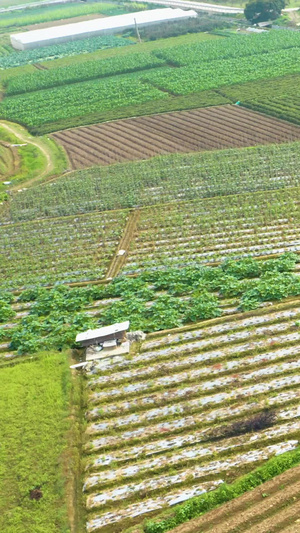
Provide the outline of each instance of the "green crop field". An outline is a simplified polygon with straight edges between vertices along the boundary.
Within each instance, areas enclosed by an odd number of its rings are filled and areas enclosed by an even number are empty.
[[[113,209],[131,208],[193,199],[219,196],[299,186],[299,167],[300,163],[299,142],[287,144],[199,153],[162,156],[147,161],[119,164],[103,168],[99,167],[74,172],[44,185],[29,189],[21,194],[15,194],[9,208],[3,216],[3,222],[16,222],[48,217],[59,217]],[[68,198],[69,202],[64,201]]]
[[[69,418],[70,406],[70,374],[66,353],[41,353],[37,360],[28,361],[21,365],[0,369],[1,379],[0,409],[1,429],[0,521],[1,533],[21,533],[25,530],[43,533],[65,532],[69,531],[65,482],[64,473],[68,459],[64,455],[67,443],[67,434],[70,428]],[[39,486],[43,496],[39,502],[30,498],[30,492]]]
[[[98,13],[109,15],[137,7],[97,2],[37,7],[0,14],[0,244],[0,533],[164,533],[194,518],[203,522],[184,524],[185,532],[275,532],[297,530],[300,450],[299,372],[300,310],[300,103],[299,31],[273,30],[260,34],[237,31],[239,17],[220,35],[198,33],[140,43],[125,34],[92,38],[21,52],[11,51],[7,33],[37,23]],[[88,363],[86,351],[75,341],[78,333],[125,321],[130,320],[129,332],[139,332],[108,353],[99,346],[94,351],[98,360]],[[226,516],[220,505],[241,495],[231,507],[241,509]],[[217,507],[219,521],[210,514]],[[283,474],[285,481],[276,481],[276,475]]]
[[[148,54],[139,51],[124,58],[123,54],[101,60],[101,56],[94,60],[59,68],[31,73],[5,77],[3,84],[6,88],[6,96],[0,104],[0,117],[20,123],[28,127],[35,133],[45,133],[66,127],[105,120],[106,113],[110,112],[108,119],[120,118],[134,112],[135,106],[141,106],[139,114],[147,112],[152,101],[151,113],[156,110],[155,100],[163,100],[162,109],[181,109],[183,103],[168,100],[178,96],[192,95],[211,90],[223,92],[218,98],[224,98],[223,89],[226,85],[235,84],[299,73],[299,63],[298,59],[300,43],[298,32],[281,31],[280,33],[272,32],[261,35],[233,35],[225,39],[206,40],[176,47],[149,50]],[[2,59],[2,64],[13,64],[14,53]],[[204,105],[210,105],[214,102],[209,97]],[[125,73],[138,69],[139,73]],[[79,94],[84,96],[78,104]]]
[[[58,7],[55,5],[33,7],[29,9],[11,11],[1,14],[0,25],[0,31],[10,31],[24,26],[63,19],[69,19],[75,17],[93,14],[115,15],[124,13],[124,9],[122,7],[112,3],[97,2],[93,2],[85,4],[78,2],[71,6],[67,4]]]

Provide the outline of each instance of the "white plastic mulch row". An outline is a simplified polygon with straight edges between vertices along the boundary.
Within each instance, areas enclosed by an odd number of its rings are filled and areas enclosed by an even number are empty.
[[[175,361],[181,356],[183,357],[192,352],[197,353],[198,350],[204,350],[205,346],[200,344],[205,341],[200,340],[177,346],[164,348],[154,351],[144,352],[131,358],[127,356],[119,356],[103,359],[101,362],[103,372],[113,369],[115,374],[119,369],[137,366],[144,366],[152,362],[160,361],[163,365],[165,360],[173,358]],[[286,333],[280,336],[268,337],[261,339],[256,339],[251,342],[243,344],[225,346],[212,352],[205,352],[200,354],[204,361],[208,359],[208,353],[212,354],[211,358],[227,356],[234,353],[241,353],[248,350],[263,349],[267,349],[270,345],[277,344],[286,344],[290,342],[295,342],[300,340],[300,332],[296,331],[291,333]],[[90,384],[94,384],[93,379]]]
[[[102,527],[118,522],[127,518],[131,518],[145,514],[155,510],[158,510],[166,506],[171,506],[185,501],[193,497],[199,496],[204,493],[213,490],[223,483],[223,480],[217,480],[204,483],[174,492],[169,492],[165,495],[143,501],[139,503],[132,504],[123,509],[118,509],[120,510],[105,513],[88,521],[87,528],[88,533],[95,531]]]
[[[195,426],[220,420],[225,422],[233,417],[242,415],[249,416],[255,412],[264,409],[266,404],[265,400],[253,402],[244,402],[236,406],[225,407],[189,416],[176,418],[172,420],[133,429],[122,432],[118,435],[107,435],[89,441],[86,445],[86,451],[92,451],[96,452],[97,450],[110,447],[114,448],[123,446],[134,439],[147,439],[151,437],[163,437],[160,439],[149,443],[132,446],[125,452],[123,451],[125,457],[137,456],[141,454],[150,455],[155,452],[152,450],[167,450],[172,445],[173,441],[172,433],[190,429],[191,433]],[[268,400],[268,407],[278,405],[287,404],[294,401],[299,401],[300,397],[300,390],[295,389],[283,392],[270,397]],[[278,419],[288,419],[300,416],[300,407],[298,408],[285,408],[277,412]],[[193,442],[193,434],[206,436],[211,428],[207,428],[191,434],[185,434],[184,437],[189,443]]]
[[[188,383],[208,376],[212,376],[232,371],[239,372],[250,366],[254,366],[266,363],[294,355],[299,354],[299,347],[292,347],[259,354],[254,356],[246,357],[216,364],[212,366],[197,368],[193,368],[193,365],[199,361],[197,357],[191,358],[185,362],[190,364],[191,370],[161,377],[159,378],[154,378],[150,381],[144,381],[123,386],[107,391],[91,393],[89,399],[92,403],[108,402],[112,399],[117,399],[124,396],[128,397],[141,392],[150,392],[162,387],[168,387],[172,385]],[[166,373],[167,368],[162,368],[163,373]],[[170,364],[170,371],[172,371],[172,364]],[[134,381],[134,376],[130,378]]]
[[[237,388],[228,392],[222,392],[201,398],[197,398],[179,403],[153,408],[141,413],[132,413],[123,417],[118,416],[112,420],[93,423],[88,426],[88,433],[103,433],[127,426],[141,425],[144,423],[174,415],[187,414],[194,410],[199,410],[207,406],[211,406],[232,400],[238,400],[259,394],[263,394],[274,391],[278,391],[282,388],[292,386],[298,386],[300,383],[300,374],[292,374],[287,376],[281,377],[268,381],[244,387]],[[232,408],[228,407],[229,411]]]
[[[253,329],[243,330],[230,335],[223,335],[207,339],[199,340],[192,343],[181,344],[178,346],[170,347],[168,354],[172,353],[182,358],[172,361],[168,361],[154,365],[140,368],[134,368],[119,372],[116,370],[113,374],[89,379],[89,387],[109,387],[109,385],[126,380],[134,380],[168,371],[168,367],[174,370],[174,362],[176,368],[188,366],[197,362],[209,359],[209,352],[193,357],[185,357],[186,353],[202,350],[213,345],[224,345],[222,352],[229,347],[226,345],[254,337],[265,337],[270,338],[272,334],[286,331],[294,325],[294,321],[288,321],[283,323],[278,323]],[[155,353],[158,357],[166,355],[165,350],[158,350],[155,352],[143,352],[146,361]],[[296,340],[294,331],[291,336],[284,335],[284,340],[288,342],[291,339]],[[133,365],[141,360],[138,356],[132,360]],[[235,346],[230,346],[230,351],[234,350]],[[97,368],[101,369],[101,362]],[[238,351],[241,348],[236,347]]]
[[[300,307],[296,307],[292,309],[285,309],[274,312],[268,312],[259,316],[253,316],[245,318],[239,320],[229,321],[211,326],[206,326],[202,328],[183,331],[179,333],[164,335],[154,339],[155,340],[146,340],[142,346],[142,351],[145,351],[165,345],[181,343],[188,340],[217,334],[232,330],[245,328],[278,320],[297,317],[300,313]]]
[[[202,444],[180,449],[172,450],[169,454],[156,456],[136,462],[128,466],[121,466],[115,469],[108,469],[102,470],[97,474],[92,474],[87,478],[84,486],[85,490],[95,487],[100,487],[108,482],[119,480],[130,477],[134,477],[146,472],[153,473],[156,469],[173,467],[180,468],[180,464],[185,461],[194,460],[200,460],[211,456],[215,454],[219,454],[230,451],[240,447],[247,446],[254,442],[262,441],[275,438],[281,436],[287,436],[291,433],[299,431],[300,427],[300,421],[298,420],[281,425],[272,427],[271,429],[262,430],[258,433],[247,434],[222,440],[221,443],[202,445]],[[105,455],[96,457],[90,467],[92,469],[96,469],[100,467],[109,467],[114,461],[114,456]],[[145,490],[150,490],[150,487],[144,486]],[[159,487],[159,478],[157,483]]]
[[[273,455],[278,455],[294,449],[298,444],[298,440],[290,440],[286,442],[269,446],[262,449],[252,450],[243,454],[239,454],[232,458],[212,462],[202,466],[196,466],[180,474],[160,476],[161,483],[166,487],[189,480],[196,480],[206,475],[212,474],[216,474],[237,468],[243,465],[259,461],[266,460]],[[98,523],[95,522],[96,518],[88,522],[87,527],[88,532],[98,528],[124,519],[126,511],[122,509],[109,512],[97,517]],[[141,482],[134,487],[131,485],[123,486],[119,493],[113,493],[113,489],[107,492],[107,496],[111,498],[115,498],[114,501],[119,501],[118,496],[122,496],[127,491],[127,498],[135,491],[141,491],[143,482]],[[105,500],[105,493],[90,495],[88,501],[87,505],[89,509],[96,508],[104,504]],[[149,508],[143,511],[143,507],[146,508],[147,500],[135,505],[136,513],[132,512],[132,506],[130,506],[131,513],[126,517],[132,517],[149,512]],[[167,501],[162,496],[161,501],[161,508]],[[155,486],[155,478],[151,478],[150,482]],[[137,512],[138,508],[142,511]],[[219,479],[216,483],[220,483]]]
[[[88,418],[91,419],[109,415],[116,413],[124,413],[138,409],[142,409],[152,405],[162,405],[166,402],[170,403],[189,396],[190,395],[199,395],[215,389],[222,388],[230,385],[237,387],[243,382],[254,381],[261,378],[294,371],[300,369],[300,359],[298,360],[269,366],[249,372],[231,375],[222,377],[185,387],[167,390],[164,392],[158,392],[148,396],[138,397],[128,401],[120,401],[113,404],[108,404],[102,405],[100,409],[96,408],[88,412]],[[208,403],[209,397],[202,397],[198,400],[204,405]],[[259,385],[252,385],[253,390]],[[238,392],[235,388],[232,392]]]

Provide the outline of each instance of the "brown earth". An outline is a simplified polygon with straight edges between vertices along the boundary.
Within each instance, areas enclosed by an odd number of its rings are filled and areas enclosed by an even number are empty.
[[[34,30],[64,25],[69,24],[96,19],[99,18],[104,18],[105,16],[106,15],[98,14],[89,14],[91,15],[80,16],[71,18],[56,20],[54,20],[46,22],[34,24],[26,26],[26,30]]]
[[[120,120],[83,127],[75,128],[54,133],[53,137],[63,145],[67,152],[73,169],[85,168],[95,165],[107,165],[124,161],[146,159],[157,155],[178,152],[188,152],[250,146],[261,144],[289,142],[300,138],[300,127],[235,105],[225,105],[186,111],[166,113]]]
[[[240,533],[244,532],[251,533],[274,533],[278,531],[283,531],[286,533],[300,533],[300,465],[289,470],[240,497],[235,499],[196,519],[190,521],[172,530],[172,533]]]

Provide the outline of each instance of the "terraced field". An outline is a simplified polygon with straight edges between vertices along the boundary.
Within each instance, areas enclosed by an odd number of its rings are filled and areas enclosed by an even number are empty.
[[[299,505],[298,501],[299,497],[299,485],[300,467],[295,467],[272,480],[229,503],[222,506],[217,510],[206,514],[202,517],[191,521],[174,529],[172,533],[199,533],[200,529],[204,533],[208,532],[221,533],[248,532],[252,533],[256,532],[260,533],[280,531],[287,533],[294,533],[298,531],[299,527]]]
[[[82,168],[97,165],[107,165],[122,161],[149,158],[159,154],[208,150],[294,141],[300,138],[300,129],[286,122],[276,120],[240,107],[223,105],[225,106],[155,115],[118,121],[86,127],[77,128],[55,133],[54,138],[60,142],[66,150],[73,169]]]
[[[28,286],[37,283],[48,284],[57,281],[76,281],[100,278],[104,276],[111,260],[115,253],[127,219],[128,212],[119,212],[117,216],[112,213],[91,215],[41,221],[25,225],[7,225],[1,229],[1,253],[2,257],[0,271],[2,282],[13,288]]]
[[[216,319],[213,323],[159,335],[153,334],[141,345],[134,355],[103,359],[90,365],[86,372],[88,398],[86,440],[86,471],[84,488],[88,513],[87,531],[97,531],[113,524],[116,532],[142,519],[144,515],[213,489],[225,481],[232,480],[273,455],[282,453],[297,446],[299,435],[299,374],[297,317],[300,312],[299,307],[274,312],[254,314],[226,320]],[[249,428],[255,421],[264,420],[261,427],[255,431]]]
[[[135,234],[123,272],[127,274],[139,272],[144,269],[171,266],[176,267],[185,266],[196,262],[207,263],[246,256],[260,256],[300,250],[299,231],[299,213],[298,200],[300,191],[296,188],[269,192],[215,198],[191,202],[183,202],[147,208],[140,210],[140,216]]]

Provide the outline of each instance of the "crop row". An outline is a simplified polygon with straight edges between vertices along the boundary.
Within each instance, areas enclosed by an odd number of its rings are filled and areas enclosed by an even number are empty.
[[[287,189],[279,191],[270,191],[266,193],[247,194],[208,200],[159,206],[142,210],[135,238],[126,264],[124,268],[124,273],[138,272],[144,269],[167,265],[182,266],[198,261],[206,262],[221,261],[229,257],[235,258],[250,255],[258,256],[287,251],[295,251],[300,250],[298,189]]]
[[[127,212],[120,212],[117,218],[108,214],[74,217],[48,221],[39,221],[21,226],[9,225],[4,227],[1,232],[0,247],[2,259],[1,264],[1,276],[7,287],[20,287],[37,283],[47,284],[62,281],[93,279],[101,278],[104,274],[109,262],[117,247],[127,219]]]
[[[50,216],[73,215],[84,212],[150,205],[175,201],[226,195],[296,186],[300,184],[299,180],[300,154],[298,142],[251,148],[233,149],[185,155],[175,155],[161,156],[148,161],[120,164],[105,168],[101,167],[78,171],[45,185],[36,187],[15,195],[6,216],[13,221],[28,220]]]
[[[169,71],[152,73],[144,75],[144,79],[154,86],[177,95],[184,95],[214,88],[215,89],[230,84],[241,83],[253,80],[271,78],[294,73],[299,73],[300,69],[297,59],[299,56],[299,48],[291,48],[264,54],[251,56],[251,61],[247,56],[238,58],[231,59],[217,60],[210,63],[199,64],[194,64]]]
[[[124,12],[123,8],[111,3],[107,3],[103,2],[99,3],[95,2],[87,5],[78,3],[72,6],[71,8],[67,5],[60,5],[36,6],[31,6],[30,9],[25,9],[1,13],[0,28],[6,30],[11,27],[18,27],[52,21],[71,18],[84,15],[97,13],[102,14],[119,14]]]
[[[0,102],[0,117],[18,122],[30,127],[37,126],[59,120],[88,114],[120,107],[168,97],[168,95],[149,85],[145,85],[140,79],[142,73],[135,73],[125,75],[115,76],[104,80],[99,79],[43,90],[25,95],[18,95],[9,97]]]
[[[186,66],[192,64],[199,64],[203,65],[206,62],[210,62],[236,58],[240,58],[253,55],[268,54],[281,50],[300,47],[300,38],[298,32],[282,31],[273,31],[264,34],[254,35],[232,35],[226,38],[208,42],[202,42],[172,47],[156,51],[157,55],[168,61],[175,63],[180,66]]]
[[[202,68],[204,62],[218,61],[230,58],[240,58],[246,56],[277,51],[287,48],[296,48],[300,46],[300,40],[297,32],[271,32],[266,34],[249,36],[241,35],[232,36],[224,40],[206,41],[183,46],[176,46],[146,54],[142,53],[137,53],[132,56],[117,56],[99,61],[87,61],[86,63],[71,65],[63,68],[53,69],[49,71],[38,71],[29,75],[14,76],[6,85],[6,94],[11,95],[33,91],[114,74],[118,74],[132,70],[141,70],[167,62],[176,63],[182,66],[200,63]]]
[[[8,78],[5,90],[6,95],[12,95],[40,90],[82,81],[130,72],[156,67],[162,65],[164,61],[148,53],[137,53],[126,56],[117,56],[99,61],[95,60],[50,70],[41,71],[37,71],[31,74],[27,74]]]
[[[31,50],[26,50],[21,53],[17,52],[11,52],[8,56],[0,57],[0,69],[7,69],[33,63],[38,63],[42,61],[46,61],[81,54],[93,52],[97,50],[104,50],[108,48],[113,48],[123,46],[128,46],[133,43],[122,38],[110,35],[106,35],[74,41],[57,45],[53,45]]]
[[[242,469],[248,471],[253,468],[253,464],[297,446],[299,430],[299,392],[298,331],[292,331],[300,309],[286,306],[277,312],[265,312],[235,321],[231,320],[202,328],[174,332],[169,338],[173,341],[170,346],[165,335],[144,341],[135,355],[109,358],[90,364],[86,371],[87,399],[88,405],[85,449],[86,455],[85,491],[88,514],[87,531],[96,531],[113,523],[119,531],[123,524],[131,524],[130,519],[184,500],[191,491],[212,490],[222,481],[236,478]],[[188,367],[188,375],[179,368],[184,359]],[[251,360],[256,367],[249,371],[248,364]],[[218,348],[214,354],[209,347],[214,345]],[[153,395],[149,395],[149,389],[154,390],[159,387]],[[210,358],[213,364],[210,368],[206,366]],[[224,377],[215,377],[224,371]]]

